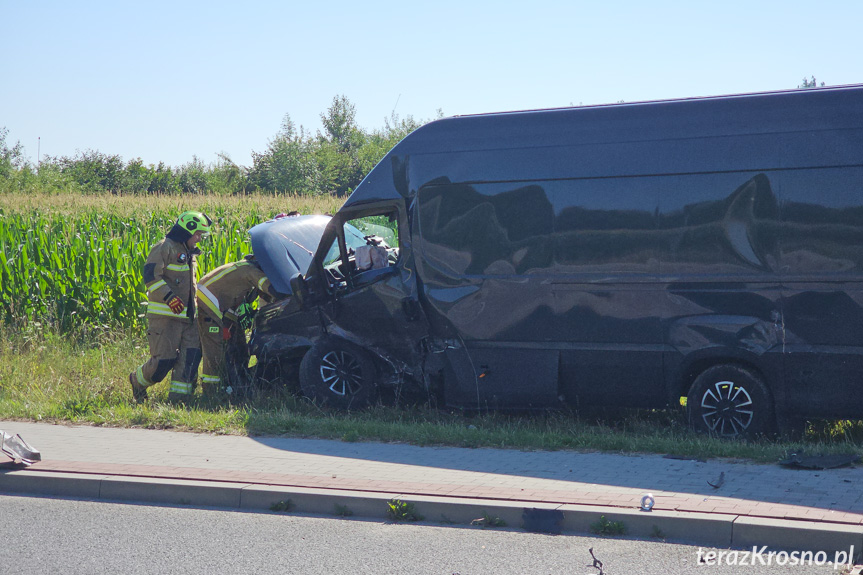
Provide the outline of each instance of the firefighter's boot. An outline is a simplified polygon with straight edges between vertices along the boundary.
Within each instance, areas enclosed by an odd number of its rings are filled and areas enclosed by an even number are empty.
[[[139,384],[137,380],[136,374],[134,372],[129,374],[129,380],[132,390],[133,396],[133,400],[137,403],[142,403],[148,399],[148,395],[145,387]]]

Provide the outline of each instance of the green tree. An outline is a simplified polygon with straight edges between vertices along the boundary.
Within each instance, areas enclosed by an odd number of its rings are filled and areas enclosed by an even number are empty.
[[[173,170],[170,166],[166,166],[163,162],[159,162],[155,169],[151,169],[151,179],[148,188],[148,193],[169,194],[174,194],[179,191],[179,187],[174,176]]]
[[[315,156],[322,179],[321,184],[325,190],[341,196],[346,195],[356,187],[365,175],[360,158],[360,150],[367,142],[367,136],[356,124],[356,108],[344,95],[334,97],[331,105],[325,114],[321,114],[324,131],[318,132]]]
[[[811,76],[811,80],[804,77],[801,84],[796,87],[800,88],[814,88],[818,86],[815,76]],[[822,87],[826,85],[822,81],[820,85]]]
[[[23,146],[18,141],[11,147],[5,142],[8,135],[8,130],[5,126],[0,128],[0,178],[4,179],[9,179],[13,174],[26,165]]]
[[[315,194],[320,192],[319,185],[320,176],[314,156],[314,143],[307,138],[302,128],[298,134],[290,117],[287,113],[283,119],[279,132],[269,143],[266,151],[262,153],[252,152],[253,165],[248,176],[249,183],[254,187],[263,190],[287,192],[302,194]]]
[[[206,192],[208,188],[207,175],[206,177],[207,168],[200,159],[193,155],[192,161],[181,166],[177,171],[177,183],[181,192],[188,194],[200,194]]]
[[[208,189],[213,192],[225,194],[237,194],[245,192],[248,182],[248,171],[232,161],[229,155],[225,153],[217,154],[218,160],[215,164],[211,165],[207,172]]]
[[[124,178],[124,166],[122,158],[117,155],[107,155],[91,149],[84,152],[79,152],[73,157],[62,157],[58,159],[50,159],[60,165],[62,173],[71,178],[84,189],[88,191],[106,191],[114,193],[121,191]]]
[[[123,192],[128,193],[137,194],[146,193],[150,185],[152,178],[151,170],[144,166],[141,158],[137,158],[128,162],[124,169],[123,182]]]

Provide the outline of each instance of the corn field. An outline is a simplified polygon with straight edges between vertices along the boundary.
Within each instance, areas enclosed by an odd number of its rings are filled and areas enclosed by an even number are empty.
[[[0,200],[0,322],[10,327],[21,327],[34,323],[51,325],[61,332],[130,329],[138,332],[144,325],[146,293],[142,278],[142,268],[152,246],[163,238],[181,212],[187,209],[204,210],[216,223],[216,231],[201,243],[198,270],[201,275],[224,263],[238,260],[251,251],[247,229],[283,211],[298,209],[303,213],[335,211],[339,202],[328,198],[309,203],[307,199],[265,197],[236,199],[215,197],[188,199],[162,201],[158,199],[86,198],[49,197],[35,198],[3,196]]]

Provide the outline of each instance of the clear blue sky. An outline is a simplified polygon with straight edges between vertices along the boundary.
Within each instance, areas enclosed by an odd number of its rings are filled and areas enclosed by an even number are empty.
[[[209,164],[223,151],[240,165],[251,165],[251,151],[263,152],[286,114],[313,134],[321,128],[320,117],[336,95],[345,95],[356,107],[359,126],[380,129],[391,112],[430,120],[440,108],[445,116],[474,113],[790,89],[810,75],[830,85],[863,83],[863,4],[860,0],[780,1],[521,1],[303,1],[112,1],[0,0],[0,126],[8,128],[7,145],[20,141],[32,163],[40,155],[69,156],[85,149],[179,167],[196,156]]]

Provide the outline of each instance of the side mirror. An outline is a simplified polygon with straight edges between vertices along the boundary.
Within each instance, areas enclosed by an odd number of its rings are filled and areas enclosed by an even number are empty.
[[[297,274],[288,281],[294,298],[295,298],[301,309],[305,307],[305,304],[308,300],[309,291],[308,286],[301,273]]]

